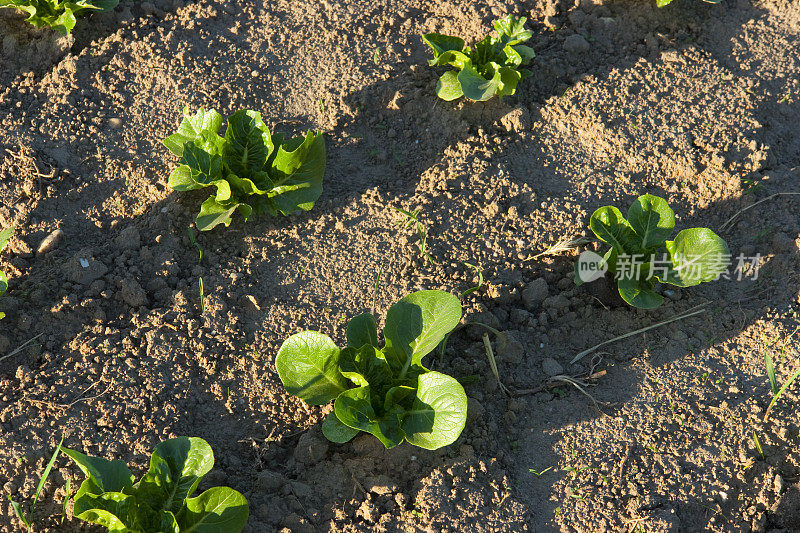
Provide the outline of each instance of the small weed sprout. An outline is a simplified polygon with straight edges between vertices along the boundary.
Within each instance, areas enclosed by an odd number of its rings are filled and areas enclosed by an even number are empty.
[[[35,494],[28,513],[25,513],[21,505],[13,500],[11,495],[7,495],[14,513],[25,526],[29,532],[33,532],[35,519],[34,515],[36,506],[41,492],[61,449],[63,441],[62,437],[45,468],[37,486]],[[68,500],[69,495],[66,496]]]
[[[2,252],[6,246],[13,235],[14,231],[13,227],[0,231],[0,252]],[[0,297],[7,291],[8,287],[8,279],[6,274],[2,271],[0,271]],[[6,315],[0,310],[0,320]]]
[[[427,252],[427,245],[428,229],[426,225],[419,220],[420,209],[409,211],[397,208],[391,208],[405,217],[394,224],[405,229],[414,226],[420,239],[417,244],[419,251],[419,255],[423,260],[423,264],[429,261],[434,264],[432,256]]]

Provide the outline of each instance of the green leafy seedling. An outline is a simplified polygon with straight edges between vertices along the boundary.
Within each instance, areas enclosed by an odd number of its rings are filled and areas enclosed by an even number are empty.
[[[249,517],[248,501],[238,492],[228,487],[213,487],[195,497],[191,497],[201,480],[214,466],[213,451],[206,441],[200,438],[178,437],[163,442],[156,447],[151,457],[149,469],[137,483],[125,462],[89,456],[64,447],[63,452],[73,460],[87,477],[75,495],[73,515],[79,519],[106,527],[110,532],[219,533],[237,533],[243,529]]]
[[[65,35],[69,34],[76,24],[76,16],[86,11],[110,11],[117,6],[119,0],[0,0],[0,8],[15,8],[28,14],[27,21],[37,28],[49,27]]]
[[[629,209],[626,218],[616,207],[610,206],[601,207],[593,213],[590,219],[590,227],[597,238],[610,246],[602,258],[603,265],[616,279],[619,293],[626,302],[635,307],[646,309],[656,308],[663,303],[663,297],[653,290],[656,281],[683,287],[688,287],[716,279],[725,269],[731,254],[725,241],[708,228],[693,228],[680,231],[672,241],[668,240],[675,227],[675,214],[663,198],[647,194],[639,197]],[[579,261],[575,266],[575,285],[582,285]],[[662,264],[654,264],[659,257],[666,257]]]
[[[465,41],[461,38],[434,33],[424,34],[421,39],[432,48],[434,58],[428,61],[430,66],[449,66],[455,69],[444,73],[438,81],[436,91],[440,98],[447,101],[453,101],[463,96],[472,101],[486,101],[495,96],[501,97],[515,94],[518,83],[523,79],[531,75],[530,71],[520,67],[529,64],[535,56],[534,49],[522,44],[531,38],[532,32],[525,29],[524,25],[527,19],[523,17],[519,18],[509,14],[493,23],[497,36],[489,35],[475,45],[474,49],[464,45]]]
[[[21,505],[14,501],[11,497],[11,495],[7,495],[14,513],[25,526],[30,533],[34,530],[34,514],[37,503],[46,481],[51,471],[60,450],[62,450],[63,436],[52,455],[41,476],[32,502],[28,514],[25,513]]]
[[[321,132],[307,132],[306,136],[287,139],[281,134],[271,134],[258,112],[248,110],[237,112],[228,117],[224,137],[218,134],[224,119],[217,111],[200,109],[195,115],[189,115],[187,110],[177,132],[162,142],[179,160],[180,165],[169,175],[169,184],[176,191],[186,191],[215,186],[216,193],[203,202],[195,223],[200,231],[208,231],[220,224],[230,225],[234,213],[238,211],[246,222],[253,214],[286,215],[298,210],[309,211],[321,194],[326,162],[325,142]]]
[[[421,362],[461,320],[461,305],[457,296],[441,291],[431,290],[412,293],[390,307],[383,331],[385,345],[380,348],[376,321],[372,314],[366,312],[351,319],[346,328],[347,346],[342,350],[326,335],[313,331],[305,331],[291,336],[283,343],[276,356],[275,364],[281,380],[289,393],[299,397],[311,405],[324,405],[334,400],[334,410],[322,423],[322,432],[329,440],[339,443],[347,442],[361,431],[374,434],[388,450],[406,441],[426,449],[437,449],[451,444],[459,437],[466,424],[467,397],[461,384],[451,376],[425,368]]]
[[[14,227],[0,231],[0,253],[4,250],[8,242],[11,238],[14,232]],[[0,297],[7,291],[8,287],[8,279],[6,274],[0,269]],[[4,318],[5,314],[0,310],[0,319]]]

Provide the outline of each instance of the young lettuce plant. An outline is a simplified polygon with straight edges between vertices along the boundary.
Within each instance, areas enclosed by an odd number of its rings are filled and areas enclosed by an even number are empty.
[[[351,319],[346,328],[347,346],[342,350],[326,335],[313,331],[306,331],[290,336],[279,349],[275,363],[281,380],[289,393],[297,396],[312,405],[325,405],[334,399],[334,411],[327,416],[322,425],[323,434],[332,442],[345,443],[361,431],[372,433],[389,449],[407,441],[422,448],[435,449],[452,444],[462,432],[466,422],[467,400],[463,387],[457,380],[445,374],[428,370],[421,362],[458,324],[461,318],[461,305],[458,297],[442,291],[430,290],[412,293],[390,307],[383,332],[386,346],[379,346],[376,322],[372,314],[366,312]]]
[[[626,219],[616,207],[606,206],[595,211],[590,218],[590,227],[599,240],[611,246],[602,258],[601,269],[612,273],[617,282],[619,294],[630,305],[645,309],[655,308],[663,304],[663,297],[653,290],[656,281],[683,287],[688,287],[716,279],[727,267],[731,254],[725,241],[708,228],[693,228],[680,231],[672,241],[668,240],[675,227],[675,214],[664,199],[648,194],[639,197],[629,209]],[[576,265],[575,281],[578,286],[583,283],[579,261]]]
[[[180,159],[180,166],[169,175],[169,186],[178,191],[189,191],[214,186],[217,192],[203,203],[195,222],[201,231],[207,231],[222,223],[228,226],[232,221],[231,216],[237,209],[246,221],[254,214],[287,215],[297,210],[310,210],[321,194],[326,160],[325,142],[321,132],[315,134],[309,131],[305,137],[286,139],[280,134],[271,134],[258,112],[248,110],[236,112],[228,118],[224,138],[218,134],[223,118],[214,110],[206,111],[201,109],[194,115],[186,115],[177,132],[163,141],[166,147]]]
[[[514,95],[518,82],[531,75],[530,71],[519,67],[529,64],[535,55],[533,49],[522,44],[531,38],[532,32],[523,28],[527,18],[519,18],[509,15],[492,23],[498,36],[489,35],[475,45],[475,49],[465,46],[465,42],[462,38],[433,33],[425,34],[421,37],[432,49],[434,56],[429,62],[430,66],[450,66],[456,69],[443,74],[438,81],[436,90],[438,97],[450,102],[463,96],[474,101],[484,101],[496,96]]]
[[[87,477],[75,495],[73,515],[80,519],[107,527],[110,532],[149,533],[237,533],[243,529],[249,517],[248,503],[240,493],[228,487],[214,487],[195,497],[190,497],[196,490],[201,478],[211,470],[214,464],[213,452],[207,442],[200,438],[179,437],[164,441],[156,447],[152,455],[148,472],[137,482],[124,462],[88,456],[64,447],[62,452],[71,457]]]
[[[86,11],[108,11],[113,9],[118,5],[118,0],[75,0],[71,1],[57,0],[0,0],[0,8],[15,8],[25,12],[29,15],[26,20],[37,28],[44,27],[49,27],[65,35],[69,34],[76,24],[76,16]]]
[[[14,232],[14,227],[0,231],[0,252],[2,252],[11,238]],[[0,270],[0,297],[7,291],[8,287],[8,280],[7,276],[4,272]],[[0,310],[0,319],[4,318],[5,314]]]

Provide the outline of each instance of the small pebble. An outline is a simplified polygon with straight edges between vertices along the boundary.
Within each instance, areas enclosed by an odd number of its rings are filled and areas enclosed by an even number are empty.
[[[37,254],[45,254],[51,251],[57,247],[62,240],[64,236],[64,232],[60,229],[56,229],[44,238],[40,243],[37,249]]]
[[[122,120],[116,117],[114,118],[109,119],[109,126],[113,129],[117,129],[121,128],[122,124]]]

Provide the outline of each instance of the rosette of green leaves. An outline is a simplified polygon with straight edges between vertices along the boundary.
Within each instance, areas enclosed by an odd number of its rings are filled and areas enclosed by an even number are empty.
[[[0,8],[15,8],[28,13],[27,21],[36,27],[49,27],[65,35],[70,33],[76,24],[76,16],[86,11],[108,11],[113,9],[118,5],[118,0],[76,0],[72,1],[54,0],[0,0]]]
[[[178,437],[161,442],[153,451],[148,472],[137,482],[124,462],[89,456],[65,447],[62,452],[71,457],[87,477],[74,497],[73,516],[106,527],[110,532],[141,533],[237,533],[243,529],[249,517],[248,503],[240,493],[227,487],[213,487],[195,497],[191,497],[203,477],[214,465],[213,451],[206,441],[200,438]]]
[[[664,199],[648,194],[639,197],[629,209],[626,217],[614,206],[605,206],[595,211],[590,218],[590,227],[597,238],[611,247],[603,257],[609,271],[615,277],[621,297],[630,305],[646,309],[656,308],[663,303],[663,297],[653,290],[656,281],[683,287],[693,286],[716,279],[727,267],[731,255],[726,242],[708,228],[693,228],[680,231],[673,240],[666,240],[671,236],[675,226],[675,214]],[[575,281],[578,286],[582,283],[577,273],[577,263]]]
[[[0,253],[4,250],[8,242],[11,238],[14,232],[14,227],[8,228],[0,232]],[[4,272],[0,270],[0,297],[7,291],[8,287],[8,280],[7,276]],[[0,319],[4,318],[5,314],[0,310]]]
[[[464,96],[473,101],[484,101],[496,96],[514,95],[518,82],[532,74],[529,70],[520,67],[529,64],[535,55],[533,49],[522,44],[531,38],[532,32],[523,28],[527,18],[509,15],[492,23],[498,36],[489,35],[475,45],[474,49],[467,47],[462,38],[432,33],[426,34],[421,37],[432,49],[434,56],[429,62],[429,66],[450,66],[456,69],[443,73],[437,84],[437,95],[444,100],[451,101]]]
[[[360,430],[373,434],[389,449],[405,441],[425,449],[436,449],[453,443],[462,432],[466,422],[467,400],[463,387],[457,380],[445,374],[429,370],[422,365],[423,357],[432,351],[461,320],[461,305],[458,298],[446,292],[430,290],[412,293],[389,308],[383,333],[386,346],[379,346],[376,322],[370,313],[355,316],[346,326],[347,346],[342,350],[326,335],[312,331],[305,331],[288,338],[279,349],[275,363],[281,380],[289,393],[297,396],[312,405],[322,405],[334,400],[334,411],[328,415],[322,426],[322,431],[329,440],[340,443],[350,441]]]
[[[254,214],[287,215],[297,210],[310,210],[321,194],[326,158],[324,139],[320,132],[315,134],[309,131],[305,137],[286,139],[280,134],[271,134],[258,112],[248,110],[237,112],[228,117],[224,138],[218,134],[223,120],[222,116],[214,110],[206,111],[201,109],[194,115],[185,117],[177,132],[163,141],[166,147],[180,159],[180,166],[171,173],[168,184],[177,191],[188,191],[214,186],[216,193],[204,202],[196,219],[197,226],[202,231],[210,230],[219,224],[230,225],[234,211],[238,211],[246,221]]]

